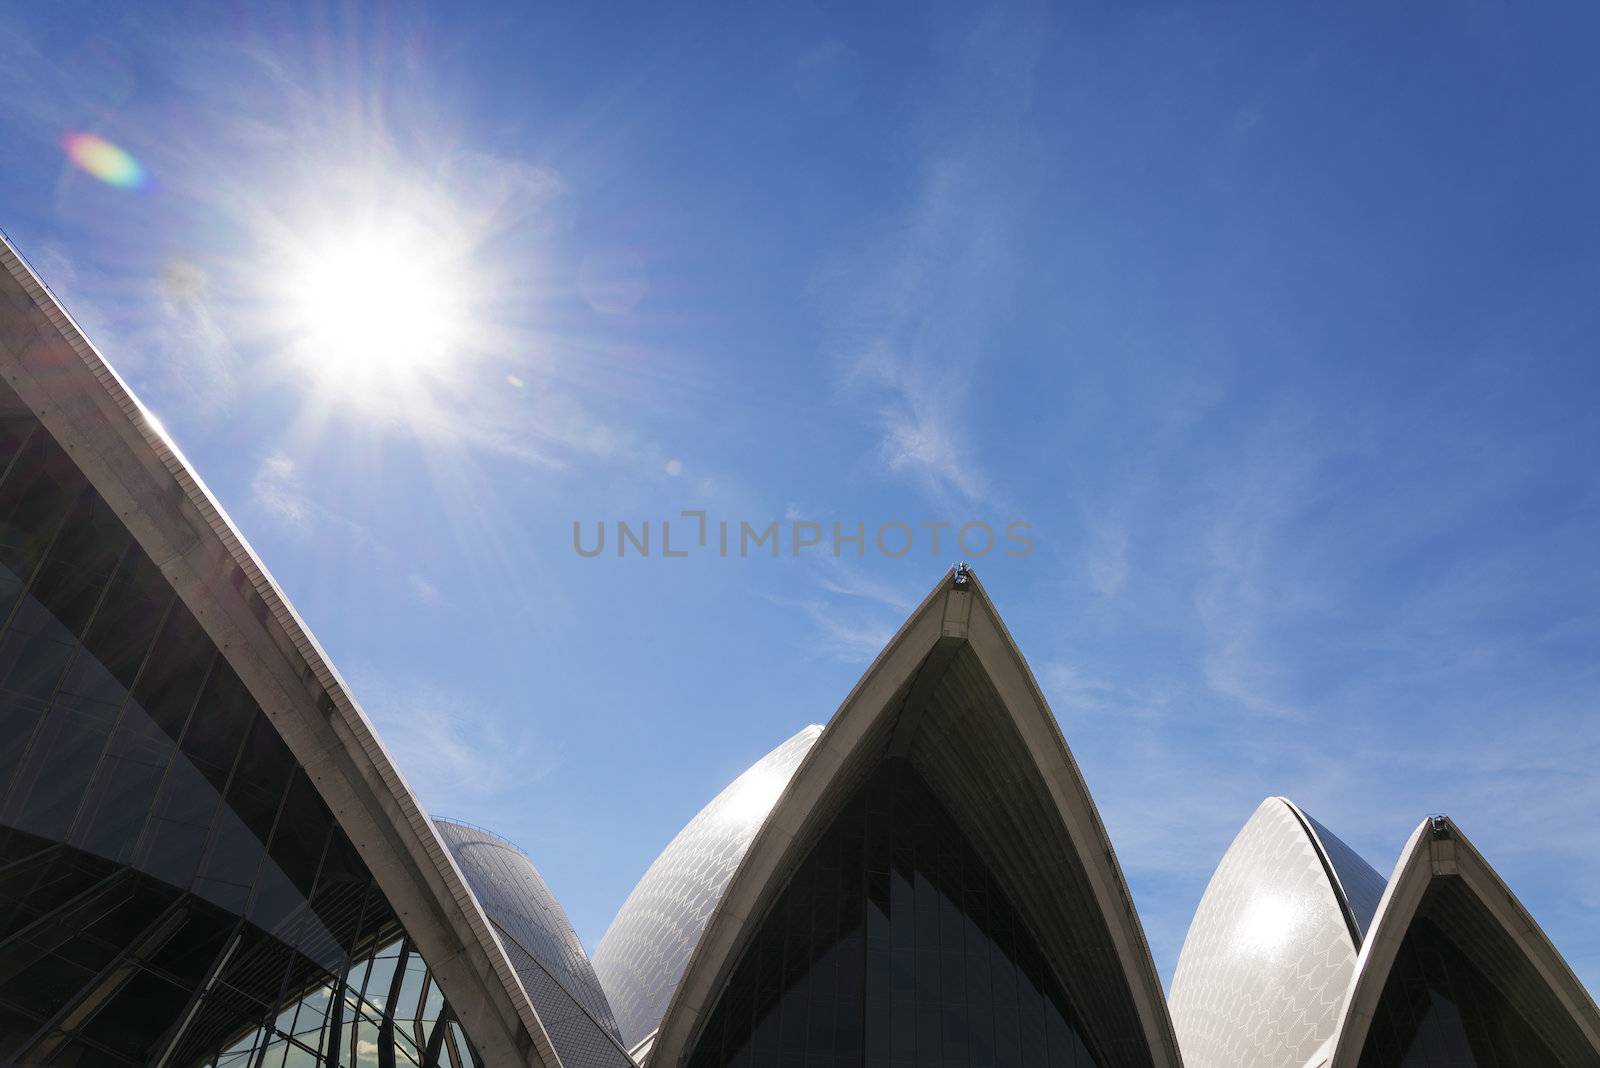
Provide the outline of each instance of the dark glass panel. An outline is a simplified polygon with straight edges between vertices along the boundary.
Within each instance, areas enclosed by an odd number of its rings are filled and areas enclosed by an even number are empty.
[[[757,930],[700,1037],[690,1062],[696,1068],[773,1064],[825,1068],[845,1066],[1063,1066],[1093,1068],[1063,987],[1041,959],[1025,923],[933,793],[904,762],[890,761],[878,770],[817,842]]]
[[[328,956],[336,959],[359,952],[356,932],[361,919],[370,877],[354,846],[342,830],[335,827],[324,857],[316,890],[311,901],[312,911],[335,944],[324,948]]]
[[[103,857],[126,863],[131,857],[146,822],[164,774],[176,750],[176,745],[135,706],[125,706],[71,837],[71,843]]]
[[[1026,1066],[1047,1065],[1049,1061],[1044,1004],[1045,999],[1041,993],[1043,965],[1033,944],[1024,931],[1018,941],[1019,966],[1017,978],[1020,1062]]]
[[[239,751],[257,711],[243,684],[226,661],[220,660],[215,664],[180,743],[180,750],[219,794],[226,786]]]
[[[63,696],[55,703],[36,734],[23,767],[0,815],[7,826],[55,840],[64,840],[99,762],[116,719],[116,707],[84,699]]]
[[[179,1017],[189,1000],[189,991],[148,969],[136,968],[99,1010],[79,1030],[80,1037],[136,1063],[145,1063],[160,1052],[158,1043]]]
[[[36,426],[32,416],[18,406],[7,404],[0,398],[0,478],[8,470],[12,460],[19,454],[29,437],[34,433]]]
[[[29,438],[0,486],[0,564],[24,582],[29,580],[58,528],[65,509],[76,495],[81,482],[71,464],[46,434],[39,432]]]
[[[0,1063],[10,1063],[16,1050],[37,1030],[41,1021],[19,1009],[0,1002]]]
[[[49,701],[74,651],[71,642],[12,628],[0,640],[0,692],[31,699],[40,703]]]
[[[42,721],[46,707],[43,702],[0,691],[0,743],[0,796],[0,810],[4,807],[7,795],[36,729]]]
[[[227,858],[241,865],[223,875],[214,867],[205,890],[207,898],[234,910],[243,909],[256,868],[249,849],[249,836],[238,834],[238,817],[222,807],[222,796],[256,709],[236,675],[219,658],[210,674],[180,741],[178,757],[171,762],[157,798],[140,856],[146,868],[175,885],[188,886],[196,877],[214,834],[225,835],[229,846],[244,845],[228,853]],[[217,886],[218,879],[231,886]]]
[[[149,719],[174,741],[179,738],[216,656],[214,647],[190,612],[178,604],[168,615],[149,658],[133,688],[135,702]]]
[[[19,1008],[39,1019],[46,1019],[72,1000],[88,985],[95,975],[94,970],[54,953],[44,952],[30,955],[29,962],[0,984],[0,1002]]]
[[[1422,915],[1413,922],[1401,945],[1377,1007],[1360,1062],[1362,1068],[1544,1068],[1561,1063],[1537,1033],[1441,927]]]
[[[171,600],[170,590],[159,572],[140,549],[127,551],[84,638],[84,646],[61,684],[65,691],[119,703],[126,697],[156,635],[159,624]]]
[[[263,842],[254,835],[236,812],[224,804],[218,812],[209,847],[193,886],[195,893],[230,912],[242,913],[246,910],[264,852]]]
[[[74,910],[70,918],[76,927],[53,951],[96,972],[106,967],[176,901],[179,895],[174,889],[146,880],[119,878],[104,893],[95,895],[86,908]]]
[[[1046,1039],[1048,1048],[1050,1068],[1081,1068],[1094,1063],[1076,1029],[1056,1002],[1047,997],[1045,1001],[1046,1022]]]
[[[105,518],[115,519],[93,494],[80,493],[47,557],[16,612],[12,628],[64,641],[74,641],[82,635],[104,592],[113,569],[129,542],[121,528],[105,525]]]
[[[72,506],[50,550],[48,558],[51,564],[78,570],[103,581],[111,576],[132,539],[113,510],[87,486],[79,473],[73,472],[59,476],[73,487],[74,497]],[[42,596],[41,600],[48,608],[56,602]]]
[[[0,623],[9,619],[16,605],[23,595],[26,585],[26,576],[20,576],[7,565],[0,562]]]
[[[5,854],[2,859],[8,862],[0,875],[0,939],[8,938],[59,905],[95,887],[116,871],[115,866],[61,847],[50,846],[46,840],[13,830],[4,835]]]
[[[255,711],[214,828],[212,842],[196,884],[196,892],[229,910],[243,914],[248,904],[293,765],[293,760],[263,713]]]
[[[250,919],[265,929],[276,930],[285,924],[304,906],[312,891],[331,827],[325,806],[304,773],[297,771],[291,780],[268,851],[256,898],[250,909]]]
[[[220,801],[216,787],[187,760],[179,757],[170,762],[135,858],[135,863],[141,868],[174,885],[187,888],[195,877],[204,854]]]
[[[192,899],[187,902],[181,931],[163,945],[146,956],[143,963],[189,990],[193,990],[207,978],[238,926],[236,917],[222,910]]]
[[[163,577],[51,438],[15,412],[15,396],[0,382],[0,1061],[70,1065],[166,1063],[317,1064],[337,1016],[361,1025],[341,1047],[349,1063],[362,1042],[387,1041],[403,1064],[422,1058],[430,1041],[459,1068],[480,1063],[463,1035],[438,1024],[449,1012],[420,959],[395,973],[405,933],[358,855],[272,725]],[[369,1003],[341,986],[343,975],[363,983],[372,973],[384,986]]]
[[[264,843],[269,839],[274,821],[295,764],[292,756],[265,715],[257,709],[246,736],[237,771],[229,785],[227,797],[229,805],[257,839]]]

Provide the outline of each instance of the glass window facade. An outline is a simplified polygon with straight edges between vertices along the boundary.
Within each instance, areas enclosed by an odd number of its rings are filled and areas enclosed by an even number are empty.
[[[692,1068],[779,1066],[786,1068],[1013,1066],[1020,1068],[1087,1068],[1096,1064],[1075,1011],[1022,918],[931,790],[905,760],[888,760],[873,774],[808,854],[747,947],[694,1049]]]
[[[1375,1012],[1360,1062],[1362,1068],[1550,1068],[1564,1063],[1439,924],[1419,914],[1403,940]]]
[[[470,1066],[478,1060],[364,863],[247,689],[106,503],[89,486],[66,454],[6,387],[0,384],[0,1061],[59,1065],[270,1066],[341,1064]]]

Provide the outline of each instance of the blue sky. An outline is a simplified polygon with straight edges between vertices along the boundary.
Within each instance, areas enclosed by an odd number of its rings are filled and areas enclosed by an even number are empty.
[[[687,510],[750,523],[1031,523],[1032,554],[972,559],[1040,679],[1108,824],[1165,980],[1214,863],[1263,795],[1289,794],[1386,872],[1421,816],[1448,811],[1500,870],[1593,991],[1600,983],[1600,492],[1597,488],[1600,128],[1599,8],[1455,1],[1398,5],[1078,4],[1069,9],[786,5],[767,11],[604,7],[186,6],[134,16],[74,3],[0,11],[0,222],[190,456],[334,658],[430,810],[496,828],[529,850],[591,947],[655,852],[721,785],[804,724],[825,721],[902,618],[961,551],[791,555],[583,558],[573,551],[572,523],[659,522]],[[284,278],[358,223],[422,219],[429,266],[456,315],[450,357],[385,386],[308,361]],[[146,180],[121,189],[73,165],[61,145],[71,132],[96,133],[138,159]]]

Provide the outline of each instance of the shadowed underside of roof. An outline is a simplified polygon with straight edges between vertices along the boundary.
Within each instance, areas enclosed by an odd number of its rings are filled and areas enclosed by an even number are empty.
[[[876,660],[809,753],[745,857],[700,941],[663,1021],[650,1060],[658,1068],[683,1064],[754,933],[808,853],[883,761],[900,758],[931,788],[1020,913],[1046,961],[1071,996],[1088,1044],[1103,1067],[1178,1064],[1178,1055],[1151,958],[1103,827],[1053,718],[1024,663],[974,576],[940,583]]]
[[[970,644],[957,651],[928,695],[905,756],[934,789],[1032,925],[1092,1035],[1099,1037],[1106,1064],[1143,1062],[1149,1058],[1145,1035],[1109,928],[1097,902],[1093,884],[1067,826],[1057,818],[1044,774],[1031,758],[1025,739],[997,714],[1004,703]]]
[[[1436,817],[1422,822],[1408,841],[1374,917],[1329,1051],[1308,1064],[1336,1068],[1400,1065],[1418,1043],[1448,1048],[1482,1062],[1591,1068],[1600,1064],[1600,1012],[1569,966],[1501,879],[1450,819]]]

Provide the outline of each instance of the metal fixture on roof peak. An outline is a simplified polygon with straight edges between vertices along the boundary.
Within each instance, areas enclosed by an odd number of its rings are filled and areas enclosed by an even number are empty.
[[[954,583],[957,587],[966,585],[971,574],[970,570],[965,562],[960,562],[955,566],[954,573]]]

